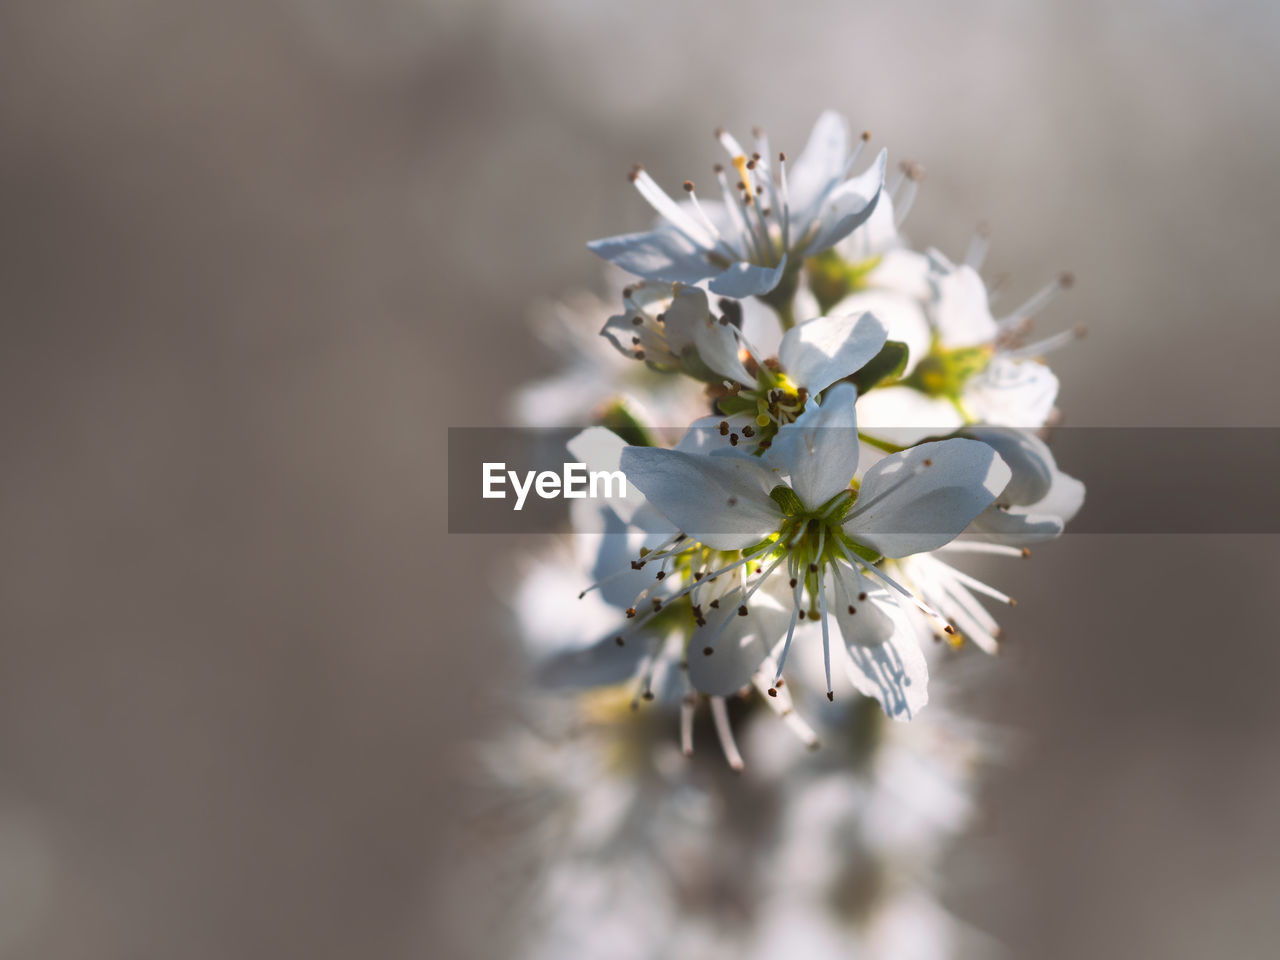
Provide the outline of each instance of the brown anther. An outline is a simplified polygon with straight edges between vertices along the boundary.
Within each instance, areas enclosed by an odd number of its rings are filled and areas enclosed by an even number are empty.
[[[710,601],[709,606],[713,609],[718,609],[720,605],[718,598]]]
[[[950,635],[955,635],[956,631],[954,627],[947,623],[944,627],[944,632]]]
[[[756,160],[752,159],[746,163],[746,168],[749,170],[754,170],[756,167]]]
[[[865,601],[867,598],[867,592],[860,592],[858,596],[859,601]]]
[[[790,578],[790,587],[794,589],[798,582],[797,578]]]
[[[745,192],[747,188],[747,184],[743,181],[739,181],[737,184],[737,188],[741,191]]]
[[[744,617],[748,615],[748,607],[744,604],[740,605],[737,612],[739,616]]]
[[[633,345],[638,345],[642,342],[638,336],[633,336],[632,341]]]
[[[834,702],[834,695],[833,691],[827,691],[827,697],[830,702]]]
[[[625,611],[626,616],[628,619],[636,617],[636,610],[633,606]]]
[[[784,686],[785,682],[783,678],[779,677],[776,681],[776,685],[779,689]]]
[[[861,135],[861,139],[865,142],[871,138],[871,134],[869,130],[864,130]]]
[[[714,138],[718,140],[725,135],[726,131],[724,127],[718,125],[713,132]]]
[[[854,605],[850,604],[847,608],[849,615],[856,615],[856,609]]]
[[[779,161],[785,163],[787,159],[785,152],[779,152]]]
[[[818,570],[818,566],[815,562],[808,563],[808,569],[810,573],[816,573]]]
[[[752,152],[752,160],[757,162],[762,158],[760,152]],[[760,135],[759,128],[755,128],[754,133],[758,136]]]
[[[636,315],[632,320],[633,326],[639,326],[643,325],[643,317],[640,315]]]
[[[738,434],[735,432],[729,435],[729,442],[731,446],[735,446],[738,444],[739,440]]]
[[[1059,284],[1064,290],[1069,289],[1075,284],[1075,277],[1073,273],[1068,271],[1069,272],[1063,272],[1059,277]]]
[[[700,571],[693,574],[695,582],[699,581],[703,578],[705,574]]]
[[[1031,558],[1031,552],[1029,548],[1025,547],[1021,550],[1022,558]]]
[[[1019,604],[1015,598],[1009,598],[1009,604],[1011,607],[1015,607]]]
[[[634,355],[635,359],[642,360],[645,358],[645,352],[642,350],[635,350]]]
[[[648,702],[653,701],[655,697],[654,693],[650,690],[646,690],[642,695],[642,699]]]
[[[719,433],[722,437],[728,435],[729,431],[729,425],[727,421],[721,421],[718,426]]]
[[[634,287],[628,286],[623,288],[622,292],[622,296],[624,299],[628,299],[632,296],[634,292]]]
[[[620,647],[624,646],[625,644],[624,638],[621,636],[616,636],[615,641],[616,645]]]
[[[683,183],[683,187],[686,192],[693,192],[695,184],[690,180],[685,180]]]
[[[926,458],[923,462],[924,467],[930,467],[933,463],[932,459]]]
[[[651,601],[654,612],[659,612],[662,608],[662,600],[658,598],[653,598]]]
[[[719,174],[723,172],[725,168],[722,163],[714,163],[713,166],[713,173]]]
[[[737,502],[737,498],[732,496],[727,499],[727,505],[730,507],[736,506]]]
[[[705,656],[710,656],[714,651],[711,646],[705,646],[702,651]]]
[[[770,697],[777,697],[777,691],[775,687],[770,687],[767,692]]]
[[[656,579],[660,581],[664,579],[666,575],[666,571],[660,570],[656,574]]]
[[[806,614],[804,610],[800,610],[798,613],[798,619],[802,620],[805,619]]]
[[[742,430],[742,436],[749,438],[753,437],[755,434],[755,429],[750,425],[746,425]]]

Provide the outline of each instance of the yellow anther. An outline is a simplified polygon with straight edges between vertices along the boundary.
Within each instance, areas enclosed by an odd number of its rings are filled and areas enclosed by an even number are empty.
[[[766,414],[760,412],[755,419],[756,424],[761,427],[765,427],[771,422],[770,417]]]

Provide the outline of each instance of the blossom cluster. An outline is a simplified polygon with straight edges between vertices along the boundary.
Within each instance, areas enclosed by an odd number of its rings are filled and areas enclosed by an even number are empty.
[[[574,537],[528,567],[518,606],[523,641],[542,689],[577,698],[575,721],[550,740],[532,735],[508,772],[534,766],[583,804],[596,802],[620,776],[624,799],[606,819],[627,857],[642,849],[649,864],[662,839],[627,845],[638,804],[681,810],[667,825],[709,840],[717,831],[691,828],[679,801],[699,775],[702,806],[725,801],[724,783],[692,760],[697,732],[708,722],[730,771],[754,762],[734,728],[756,731],[769,796],[772,843],[760,862],[786,863],[790,843],[833,859],[828,872],[797,871],[830,893],[851,863],[891,864],[901,851],[866,855],[886,833],[933,842],[928,828],[891,829],[877,803],[898,753],[964,793],[956,758],[981,752],[958,736],[936,749],[943,723],[881,724],[920,718],[950,652],[967,643],[993,654],[1001,630],[991,610],[1013,599],[962,566],[979,555],[1023,558],[1031,545],[1058,537],[1083,503],[1084,485],[1059,469],[1045,439],[1057,415],[1058,381],[1044,358],[1081,335],[1077,327],[1031,340],[1032,321],[1072,280],[1063,274],[1005,314],[980,273],[989,237],[978,230],[962,260],[910,245],[901,228],[917,194],[921,169],[906,163],[889,183],[885,150],[864,161],[869,136],[854,137],[844,117],[827,111],[793,161],[757,129],[749,147],[717,130],[727,161],[714,166],[716,197],[704,197],[690,180],[672,197],[640,166],[628,178],[657,215],[650,229],[594,241],[589,248],[611,264],[609,299],[581,298],[544,319],[541,332],[569,361],[559,375],[518,394],[515,407],[529,424],[584,426],[568,446],[576,462],[626,475],[632,496],[606,504],[576,500],[571,507]],[[601,838],[557,862],[564,884],[580,883],[608,861]],[[754,910],[796,911],[774,883],[752,894]],[[787,753],[759,730],[764,719],[799,742],[796,756]],[[875,761],[851,760],[869,728]],[[598,774],[565,770],[564,750]],[[862,941],[891,912],[884,898]],[[885,956],[916,955],[891,937]],[[893,887],[919,908],[916,884]],[[828,759],[805,766],[805,747]],[[810,939],[822,923],[805,912]],[[952,832],[964,817],[942,817]],[[769,937],[752,941],[763,956]]]

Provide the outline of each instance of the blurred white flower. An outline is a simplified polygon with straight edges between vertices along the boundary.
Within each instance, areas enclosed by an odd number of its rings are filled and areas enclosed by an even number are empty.
[[[737,298],[766,295],[777,289],[789,272],[796,274],[804,258],[827,250],[869,218],[882,192],[886,154],[883,150],[865,172],[846,181],[866,141],[865,135],[852,150],[848,121],[830,110],[820,116],[805,148],[788,172],[785,154],[779,154],[776,179],[771,165],[773,156],[766,135],[758,129],[750,153],[729,133],[717,130],[717,138],[729,156],[736,187],[722,165],[715,168],[722,201],[700,201],[692,181],[685,181],[686,202],[676,203],[641,166],[633,170],[629,179],[660,216],[655,229],[592,241],[588,247],[603,258],[644,279],[693,284],[707,279],[710,292]]]

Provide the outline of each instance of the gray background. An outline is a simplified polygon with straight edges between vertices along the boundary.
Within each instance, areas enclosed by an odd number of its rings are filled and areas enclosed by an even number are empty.
[[[504,423],[504,390],[553,366],[522,325],[531,302],[597,280],[585,239],[643,224],[647,213],[622,176],[639,159],[667,184],[707,172],[715,124],[767,123],[776,145],[795,151],[821,107],[839,107],[894,155],[924,161],[929,172],[911,232],[959,255],[974,221],[993,225],[992,271],[1010,274],[1014,297],[1067,267],[1081,280],[1044,324],[1090,323],[1091,338],[1056,358],[1069,422],[1088,425],[1278,425],[1275,389],[1280,27],[1270,4],[1165,2],[724,4],[355,0],[195,3],[85,1],[0,8],[0,300],[5,324],[0,491],[0,957],[31,958],[500,957],[515,932],[494,922],[508,877],[482,871],[474,811],[487,803],[466,744],[501,727],[517,681],[499,604],[512,584],[485,571],[523,543],[444,536],[444,427]],[[1013,640],[978,708],[1025,733],[1025,751],[984,790],[984,822],[953,860],[947,901],[1022,957],[1273,957],[1280,928],[1275,588],[1280,562],[1274,538],[1070,536],[1001,576],[1023,605],[1006,618]],[[1086,478],[1105,463],[1066,465]]]

